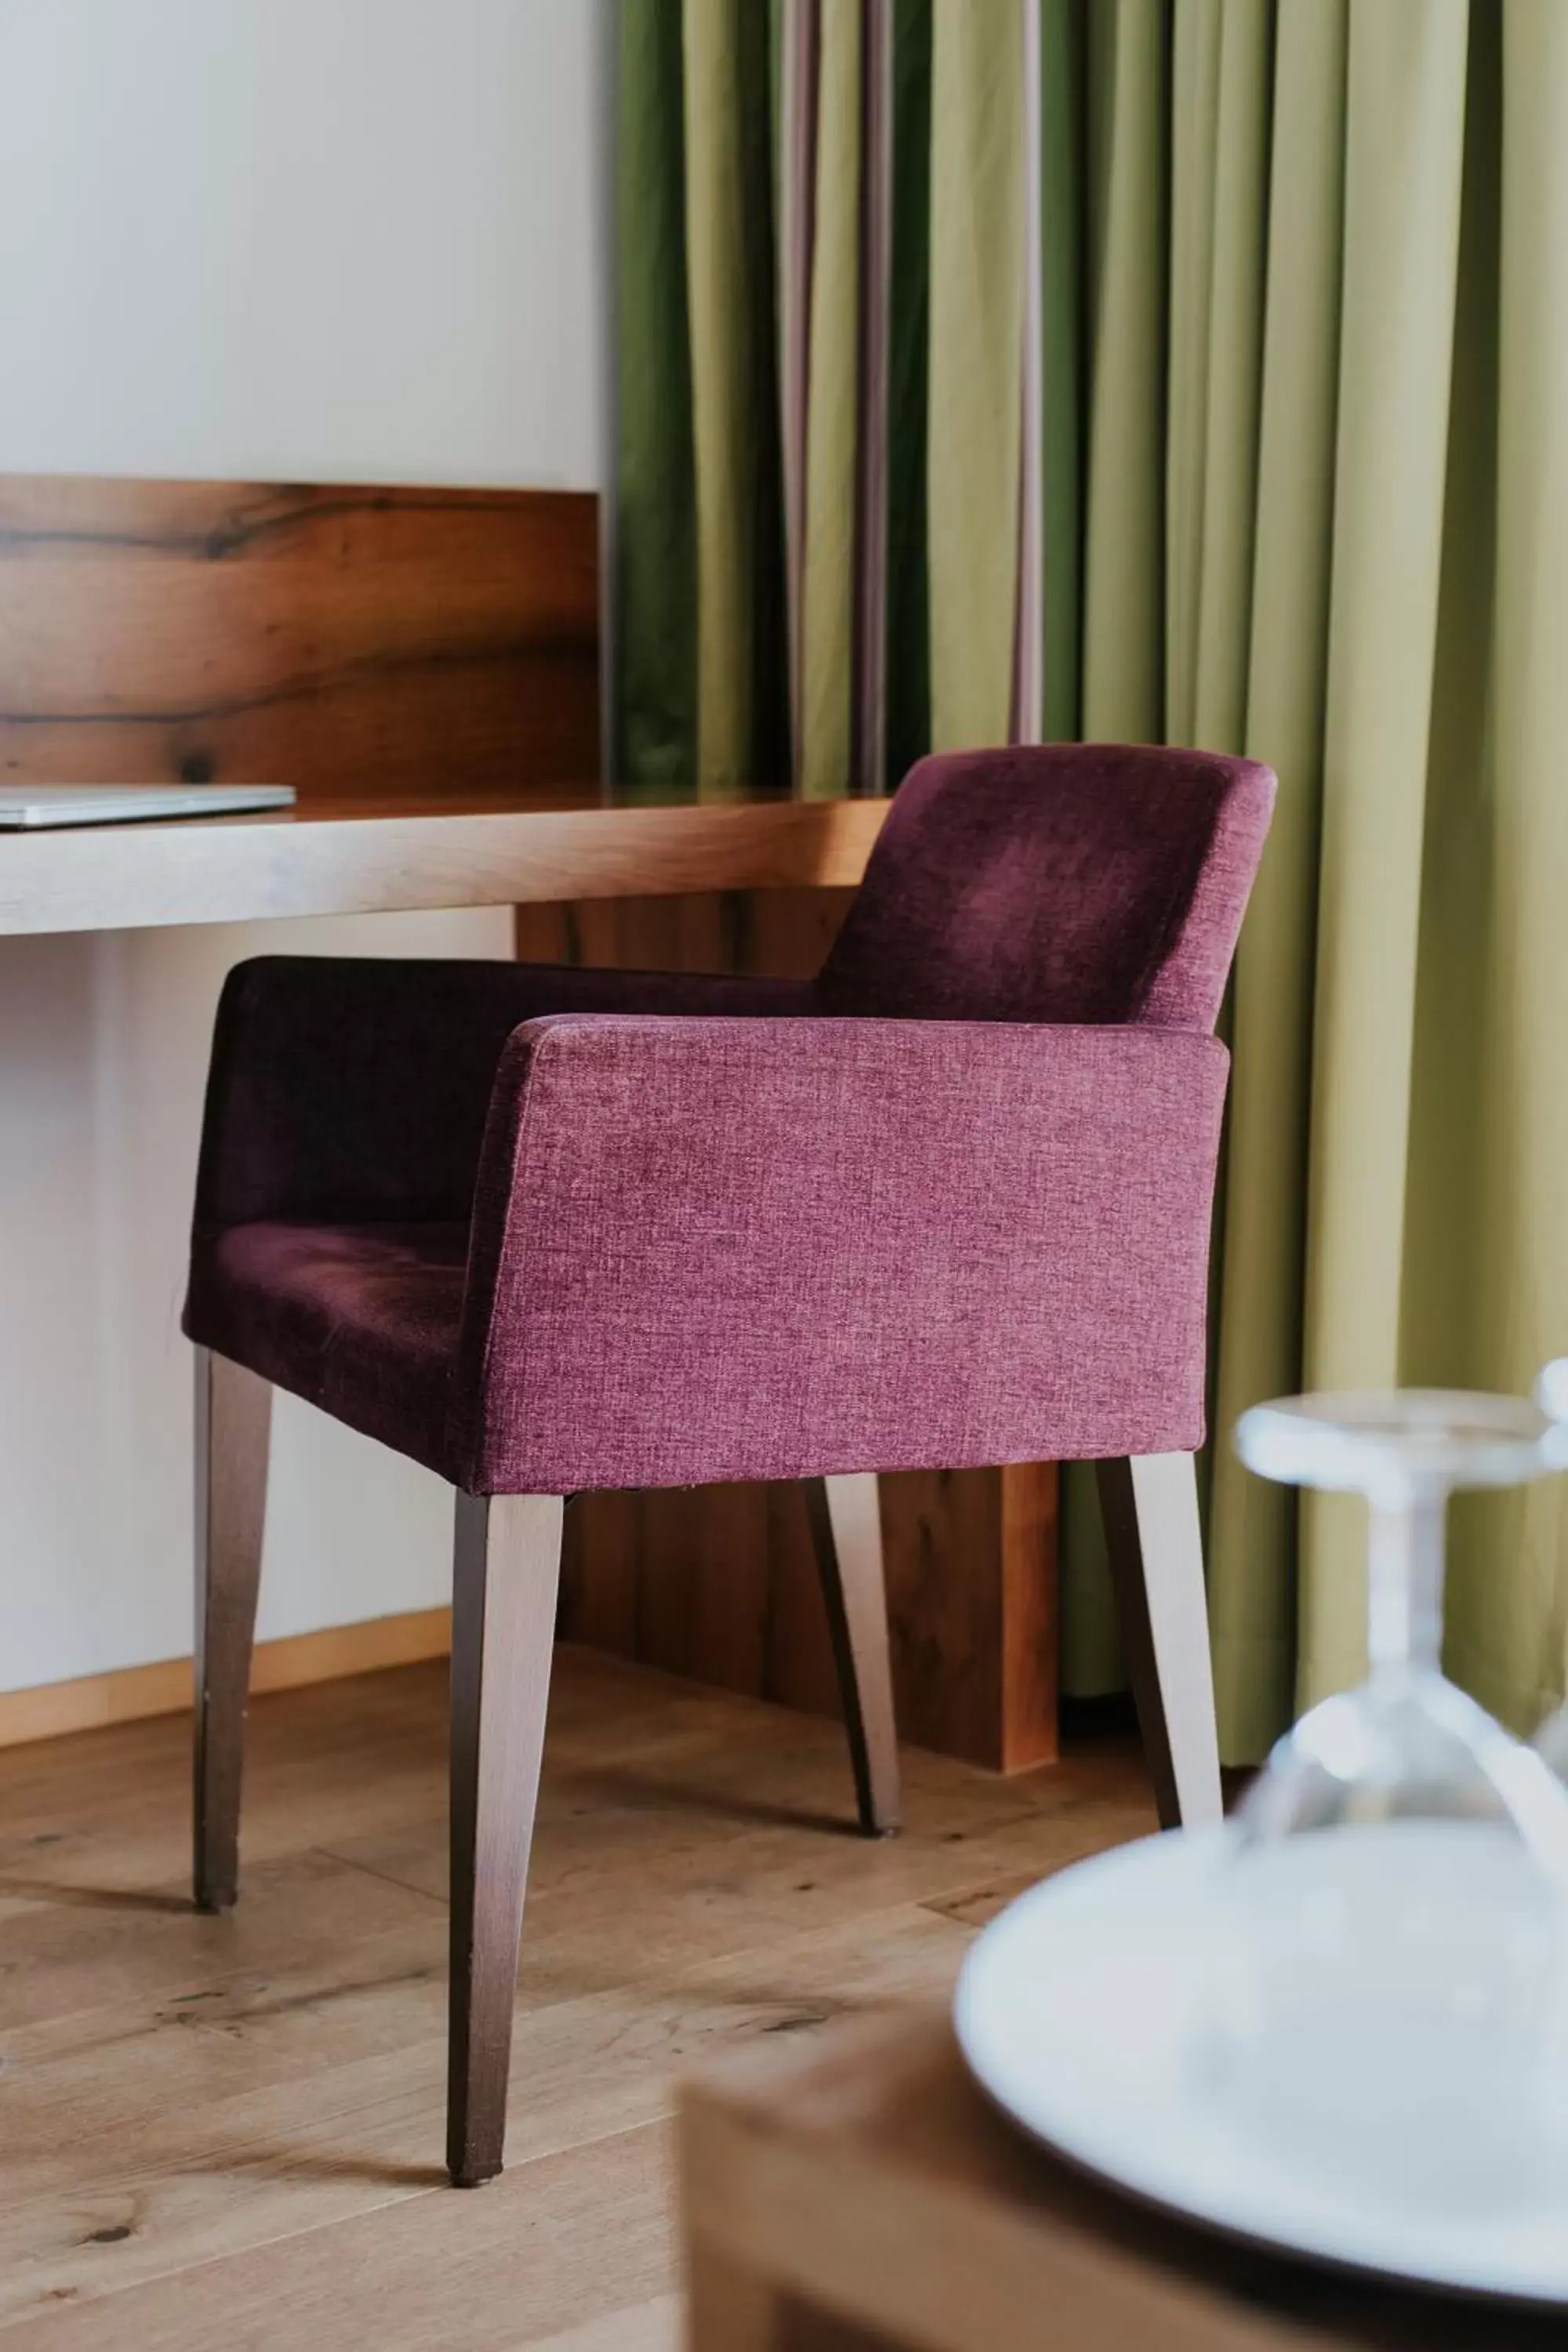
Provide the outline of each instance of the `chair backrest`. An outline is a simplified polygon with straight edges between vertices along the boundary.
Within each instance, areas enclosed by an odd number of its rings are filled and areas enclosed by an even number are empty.
[[[1213,1027],[1272,808],[1275,777],[1259,762],[1178,750],[1114,745],[1058,745],[939,755],[920,762],[904,783],[869,862],[863,883],[816,986],[828,1012],[894,1017]]]

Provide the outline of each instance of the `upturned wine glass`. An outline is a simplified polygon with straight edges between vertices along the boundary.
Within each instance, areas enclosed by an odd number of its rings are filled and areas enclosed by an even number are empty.
[[[1369,1510],[1367,1680],[1313,1706],[1278,1745],[1236,1815],[1226,1880],[1219,2045],[1227,2093],[1253,2125],[1301,2157],[1433,2207],[1510,2195],[1521,2171],[1561,2154],[1565,1925],[1568,1921],[1568,1794],[1544,1763],[1441,1673],[1445,1513],[1454,1488],[1512,1486],[1558,1465],[1550,1418],[1528,1400],[1446,1391],[1321,1393],[1259,1406],[1243,1416],[1235,1439],[1243,1462],[1261,1475],[1298,1486],[1363,1494]]]

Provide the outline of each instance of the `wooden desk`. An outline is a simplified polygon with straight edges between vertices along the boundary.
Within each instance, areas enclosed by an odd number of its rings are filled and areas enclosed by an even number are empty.
[[[931,2352],[1559,2352],[1568,2335],[1562,2318],[1383,2287],[1228,2244],[1125,2204],[1028,2146],[993,2112],[964,2073],[945,2015],[909,2011],[844,2029],[805,2052],[752,2052],[685,2093],[680,2121],[680,2182],[690,2305],[689,2352],[870,2352],[874,2346]]]
[[[0,934],[68,932],[366,912],[565,901],[857,882],[889,803],[882,801],[605,806],[595,792],[574,789],[517,799],[311,801],[295,811],[213,820],[0,832]]]

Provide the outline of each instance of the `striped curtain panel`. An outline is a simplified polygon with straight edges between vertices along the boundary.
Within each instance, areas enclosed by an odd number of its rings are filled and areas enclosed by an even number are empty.
[[[1073,0],[620,0],[617,129],[618,404],[615,778],[623,793],[882,793],[927,749],[1074,735],[1079,710],[1080,56]]]
[[[1226,1012],[1235,1066],[1215,1254],[1214,1427],[1261,1396],[1304,1388],[1409,1383],[1527,1391],[1543,1359],[1568,1351],[1568,0],[622,0],[622,774],[721,793],[750,781],[813,793],[889,786],[925,747],[1078,735],[1251,751],[1279,770],[1281,793]],[[1225,1754],[1252,1761],[1294,1711],[1362,1671],[1363,1531],[1342,1498],[1294,1496],[1251,1477],[1216,1444],[1209,1500],[1209,1598]],[[1455,1510],[1447,1619],[1449,1669],[1510,1725],[1530,1728],[1568,1678],[1568,1484],[1556,1480]],[[1065,1482],[1064,1680],[1082,1690],[1115,1669],[1091,1491]]]
[[[1278,812],[1240,945],[1227,1019],[1234,1060],[1217,1234],[1212,1423],[1217,1436],[1258,1398],[1300,1389],[1407,1384],[1527,1391],[1543,1360],[1568,1348],[1568,1100],[1562,1039],[1568,996],[1568,10],[1560,0],[1093,0],[1087,16],[1083,731],[1254,753],[1279,772]],[[1295,1495],[1248,1475],[1216,1442],[1208,1499],[1209,1599],[1223,1747],[1228,1761],[1256,1761],[1291,1715],[1365,1670],[1364,1512],[1348,1497]],[[1461,1499],[1451,1516],[1445,1634],[1447,1670],[1515,1728],[1531,1730],[1568,1675],[1568,1485]]]

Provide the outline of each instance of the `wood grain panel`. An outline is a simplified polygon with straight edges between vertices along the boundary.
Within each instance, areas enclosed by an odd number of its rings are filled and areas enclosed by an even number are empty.
[[[1002,1770],[1026,1769],[1057,1755],[1056,1467],[1018,1465],[1004,1471],[898,1474],[880,1482],[897,1718],[901,1739]],[[784,1484],[585,1497],[568,1517],[563,1585],[563,1631],[568,1637],[688,1676],[816,1714],[837,1715],[838,1691],[802,1488]],[[806,976],[817,970],[854,894],[850,890],[784,889],[518,908],[518,954],[539,960]]]
[[[0,773],[12,782],[246,781],[292,783],[302,795],[459,794],[598,777],[596,499],[578,493],[162,482],[12,475],[0,482]]]

